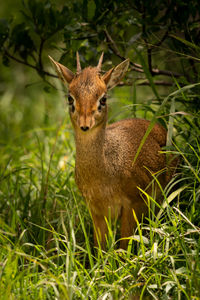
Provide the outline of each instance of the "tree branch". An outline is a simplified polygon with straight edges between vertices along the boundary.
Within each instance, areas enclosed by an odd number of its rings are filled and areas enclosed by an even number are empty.
[[[161,45],[168,36],[169,31],[171,26],[168,27],[168,28],[161,39],[155,44],[153,45],[157,47],[161,46]]]
[[[41,37],[41,40],[39,50],[39,66],[42,71],[43,69],[42,54],[43,48],[45,41],[46,40]]]
[[[104,31],[106,38],[108,42],[108,45],[115,55],[119,57],[120,59],[125,60],[126,58],[122,55],[121,54],[115,42],[110,35],[106,29]],[[173,77],[178,78],[184,75],[181,74],[173,71],[165,70],[161,70],[157,68],[152,68],[152,75],[161,75]],[[137,72],[144,73],[144,70],[142,69],[142,65],[135,63],[134,63],[131,61],[130,60],[131,69]]]
[[[174,84],[175,83],[171,82],[160,80],[155,80],[154,83],[155,85],[162,86],[173,86]],[[150,86],[149,80],[144,80],[140,78],[135,80],[136,81],[136,85],[145,86]],[[123,82],[123,81],[119,83],[118,86],[132,86],[133,84],[134,83],[129,81],[125,82]],[[140,81],[142,81],[137,83],[137,80]]]
[[[152,75],[153,75],[152,68],[152,49],[150,45],[149,46],[148,41],[146,37],[147,37],[146,26],[145,22],[146,16],[146,12],[144,4],[142,7],[142,20],[143,18],[142,27],[142,32],[143,38],[145,45],[147,53],[148,67],[151,74]]]
[[[4,50],[4,54],[11,59],[17,62],[25,65],[33,69],[34,69],[40,74],[46,75],[52,77],[56,78],[59,77],[55,75],[44,70],[39,68],[35,65],[33,65],[29,63],[14,56],[10,54],[7,50],[8,49],[2,49]]]
[[[127,59],[123,56],[122,56],[116,44],[106,29],[105,28],[104,32],[106,36],[107,40],[110,44],[108,44],[111,49],[115,54],[117,56],[121,59],[123,60]],[[144,72],[141,65],[139,64],[134,63],[130,61],[132,71],[133,70],[139,72],[144,73]]]

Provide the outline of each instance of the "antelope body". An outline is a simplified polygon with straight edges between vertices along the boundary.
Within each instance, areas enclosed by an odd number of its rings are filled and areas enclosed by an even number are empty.
[[[134,165],[133,161],[141,141],[149,125],[149,121],[141,119],[128,119],[107,125],[107,115],[106,92],[118,84],[127,70],[129,65],[128,59],[123,62],[103,75],[100,74],[103,54],[100,59],[97,67],[89,67],[81,70],[79,58],[77,53],[77,73],[75,74],[64,66],[50,58],[54,65],[59,76],[64,83],[68,84],[69,94],[68,98],[69,102],[69,110],[70,116],[75,132],[76,154],[75,179],[78,186],[86,201],[92,216],[95,232],[94,237],[95,247],[100,240],[102,247],[105,247],[107,228],[106,219],[113,218],[111,219],[121,218],[121,237],[124,238],[131,236],[136,225],[133,215],[133,209],[139,221],[144,213],[148,212],[148,208],[143,199],[138,188],[145,189],[150,192],[152,187],[148,187],[152,180],[152,176],[150,172],[157,173],[166,168],[166,159],[165,155],[160,153],[162,148],[166,143],[166,130],[161,126],[156,124],[147,138]],[[166,173],[161,172],[159,179],[162,185],[165,185],[169,179]],[[122,239],[119,245],[123,248],[127,247],[128,239]]]

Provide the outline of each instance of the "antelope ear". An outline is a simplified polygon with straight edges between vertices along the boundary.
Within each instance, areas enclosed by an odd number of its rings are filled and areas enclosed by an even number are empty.
[[[106,84],[107,85],[107,89],[111,89],[117,85],[121,80],[124,76],[128,69],[129,65],[129,59],[127,59],[115,67],[111,69],[102,76],[102,78]]]
[[[52,63],[55,68],[56,71],[60,79],[65,83],[69,84],[72,80],[74,77],[75,76],[73,72],[66,67],[59,63],[55,61],[54,60],[51,56],[48,56]]]

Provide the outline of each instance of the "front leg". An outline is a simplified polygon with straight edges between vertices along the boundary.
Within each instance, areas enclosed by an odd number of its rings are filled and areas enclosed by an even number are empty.
[[[120,248],[125,249],[127,249],[128,244],[129,240],[128,237],[132,236],[133,235],[133,231],[136,229],[137,225],[137,223],[135,219],[133,214],[133,210],[134,210],[136,215],[139,222],[142,220],[142,216],[147,214],[148,208],[142,198],[139,198],[139,201],[131,205],[132,204],[123,207],[122,209],[121,222],[121,238],[125,238],[127,239],[122,239],[120,242]]]
[[[92,216],[94,228],[94,246],[97,247],[99,246],[99,242],[103,250],[104,248],[105,250],[106,242],[106,236],[108,232],[107,224],[106,223],[105,218],[102,214],[101,216],[97,215],[94,213],[92,213]]]

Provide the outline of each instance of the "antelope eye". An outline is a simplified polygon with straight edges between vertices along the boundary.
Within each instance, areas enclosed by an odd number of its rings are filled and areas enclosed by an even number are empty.
[[[100,100],[100,104],[103,106],[105,106],[107,98],[105,97],[107,96],[103,96]]]
[[[69,105],[72,105],[74,102],[74,100],[71,95],[68,95],[68,101]]]

